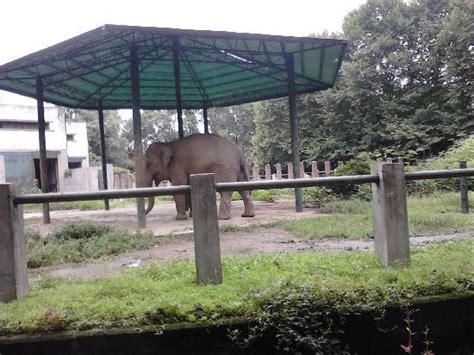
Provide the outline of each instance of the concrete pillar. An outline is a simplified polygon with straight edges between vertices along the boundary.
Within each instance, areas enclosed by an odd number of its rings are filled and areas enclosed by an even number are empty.
[[[269,164],[266,164],[265,167],[265,179],[268,180],[272,180],[271,172],[271,168]]]
[[[288,168],[288,179],[293,179],[294,177],[293,163],[292,162],[288,162],[287,164]]]
[[[260,180],[259,170],[258,166],[254,166],[253,169],[253,180],[256,181]]]
[[[318,164],[317,161],[313,161],[311,162],[312,172],[312,177],[314,178],[318,178],[319,176]]]
[[[379,176],[379,184],[372,184],[372,196],[373,218],[375,238],[375,247],[376,253],[381,263],[385,266],[408,265],[410,261],[409,238],[407,208],[407,199],[403,165],[396,163],[379,163],[372,166],[372,174]]]
[[[300,162],[299,164],[300,174],[300,178],[304,178],[305,177],[304,166],[304,162]]]
[[[222,284],[222,272],[219,233],[214,174],[197,174],[190,176],[191,193],[191,197],[193,216],[196,270],[197,276],[197,281],[201,283]]]
[[[276,166],[276,178],[279,180],[283,179],[282,178],[282,168],[281,163],[277,163]]]
[[[330,176],[331,170],[331,162],[329,161],[325,161],[324,163],[325,175],[326,177]]]
[[[24,234],[23,213],[22,205],[15,208],[13,203],[14,189],[13,185],[9,184],[0,184],[0,302],[7,302],[25,297],[29,290],[28,282],[26,244]]]

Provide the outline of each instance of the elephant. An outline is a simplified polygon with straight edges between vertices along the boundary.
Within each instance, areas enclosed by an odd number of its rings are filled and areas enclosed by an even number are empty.
[[[167,143],[156,142],[149,145],[146,151],[144,169],[144,185],[151,187],[154,181],[156,186],[163,180],[169,180],[174,185],[188,185],[190,175],[204,173],[215,173],[215,182],[225,182],[248,181],[248,170],[242,150],[232,142],[215,134],[196,134]],[[231,198],[232,192],[221,192],[221,200],[219,210],[219,219],[231,219]],[[177,213],[176,220],[182,220],[187,219],[186,211],[190,204],[186,195],[174,195]],[[244,212],[241,217],[254,217],[255,213],[250,191],[240,191],[244,204]],[[146,215],[152,210],[154,205],[154,198],[149,196]]]

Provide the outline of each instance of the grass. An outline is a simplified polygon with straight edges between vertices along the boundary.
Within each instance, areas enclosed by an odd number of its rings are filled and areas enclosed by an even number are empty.
[[[315,238],[321,238],[325,237],[334,238],[359,239],[373,235],[371,206],[369,202],[356,199],[329,201],[323,210],[334,215],[278,222],[277,226],[290,231],[302,237]],[[448,233],[474,230],[474,214],[464,215],[460,213],[460,198],[458,193],[439,193],[426,197],[409,197],[408,204],[409,229],[411,235],[422,235]],[[474,202],[471,195],[470,208],[474,210]]]
[[[28,267],[32,268],[70,262],[79,262],[92,260],[129,251],[143,249],[161,242],[150,233],[141,233],[131,234],[127,231],[103,225],[87,224],[72,224],[57,230],[51,233],[43,239],[37,232],[27,232]]]
[[[323,298],[359,299],[360,303],[397,303],[437,295],[455,295],[472,294],[474,268],[472,258],[473,240],[426,246],[412,249],[412,265],[407,268],[383,268],[372,254],[360,252],[320,253],[306,253],[223,259],[224,284],[218,286],[206,285],[196,285],[194,281],[194,262],[179,262],[165,266],[156,265],[146,269],[126,271],[114,276],[92,280],[47,278],[33,284],[31,294],[22,300],[0,305],[0,334],[44,333],[50,331],[63,331],[100,330],[118,328],[149,329],[182,322],[205,323],[233,317],[252,317],[261,314],[263,305],[278,296],[303,287],[309,288],[314,294]]]

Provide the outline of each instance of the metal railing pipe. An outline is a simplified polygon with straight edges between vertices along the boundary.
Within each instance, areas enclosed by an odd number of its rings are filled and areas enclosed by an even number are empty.
[[[474,169],[473,168],[469,169],[463,169],[441,170],[424,171],[412,172],[405,172],[405,181],[416,180],[434,179],[443,178],[448,178],[465,177],[474,176]]]
[[[297,188],[302,187],[325,186],[332,186],[348,184],[356,184],[377,183],[379,180],[378,176],[372,175],[357,175],[353,176],[347,176],[333,177],[309,179],[308,178],[292,179],[283,180],[263,181],[232,182],[226,182],[216,183],[216,190],[219,192],[224,191],[247,190],[282,188]]]
[[[109,199],[132,198],[154,196],[166,196],[184,194],[190,193],[190,185],[179,185],[181,186],[176,186],[160,188],[140,188],[134,189],[112,190],[93,192],[58,193],[38,194],[34,194],[18,195],[14,197],[14,201],[15,205],[24,204],[55,202],[60,202],[81,201]]]

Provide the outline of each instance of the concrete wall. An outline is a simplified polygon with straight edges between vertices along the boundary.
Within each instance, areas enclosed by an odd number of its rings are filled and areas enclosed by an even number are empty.
[[[88,135],[87,137],[87,126],[85,122],[68,122],[66,126],[66,131],[68,136],[72,136],[72,140],[67,139],[67,151],[69,158],[76,158],[82,159],[82,167],[89,167]]]
[[[5,182],[10,183],[16,183],[21,191],[26,192],[36,188],[34,159],[39,159],[39,152],[35,151],[0,151],[0,156],[3,156]],[[59,152],[55,152],[47,151],[47,159],[57,159],[58,177],[58,190],[61,191],[61,189],[64,185],[64,169],[67,168],[67,159],[65,151]]]
[[[99,179],[100,167],[95,166],[93,167],[85,167],[73,169],[69,169],[66,174],[64,182],[64,192],[99,191]]]
[[[0,129],[0,151],[39,151],[39,141],[37,129]],[[48,151],[55,151],[66,150],[66,130],[64,114],[61,108],[54,106],[47,106],[45,109],[45,121],[49,124],[49,128],[46,132],[46,147]],[[35,106],[28,106],[0,104],[0,121],[4,121],[37,122],[37,110]]]
[[[6,182],[5,177],[5,166],[4,159],[3,155],[0,155],[0,184]]]

